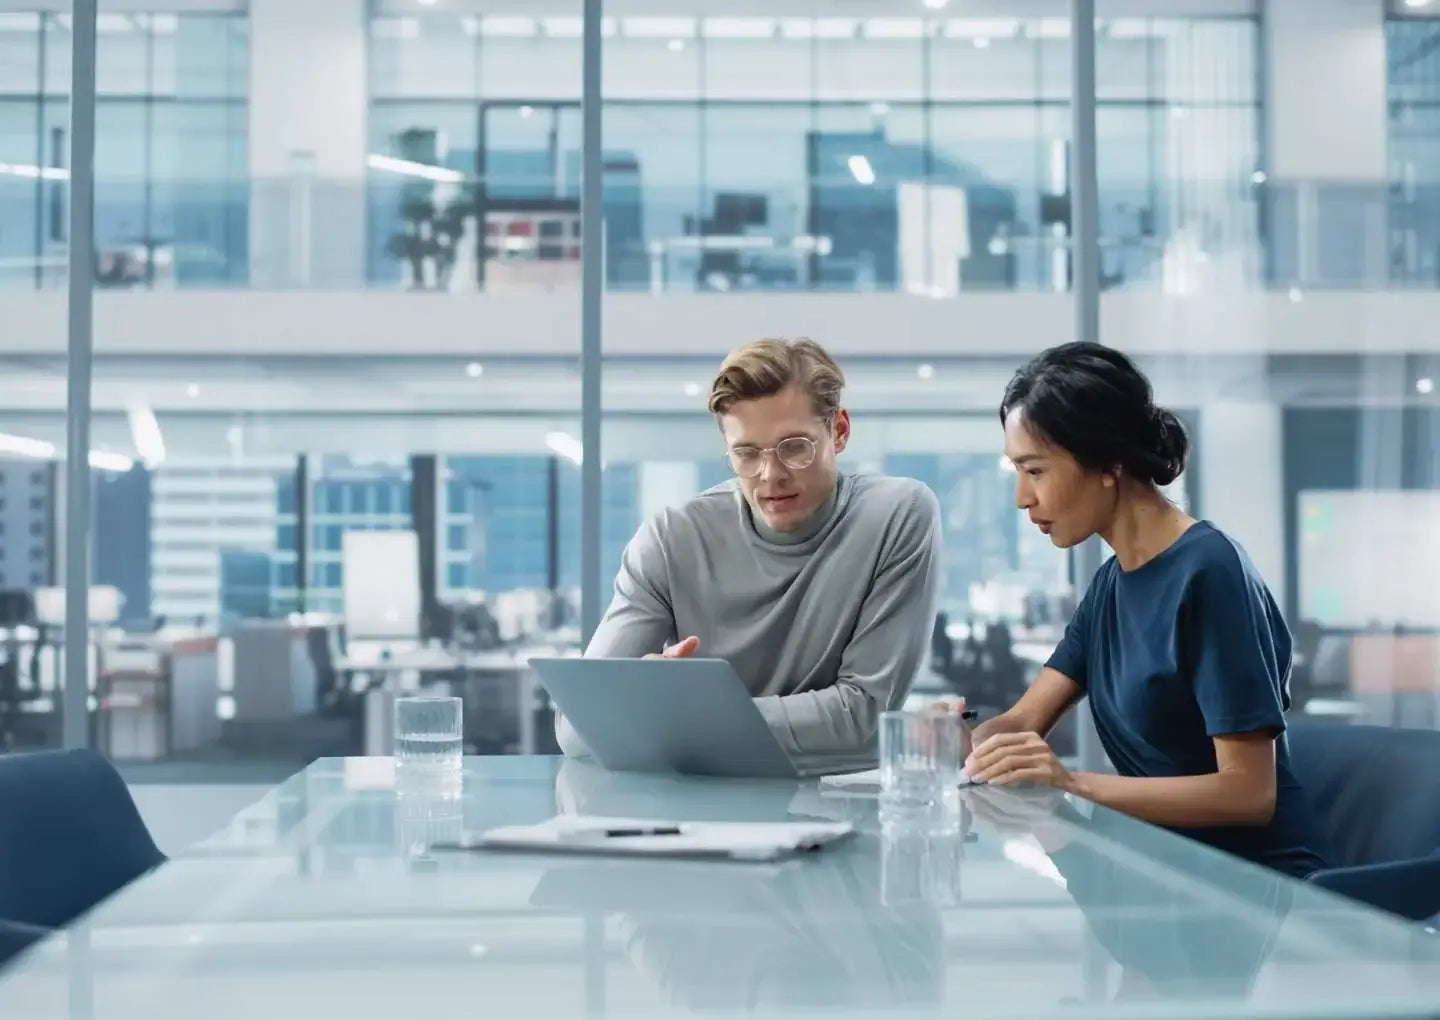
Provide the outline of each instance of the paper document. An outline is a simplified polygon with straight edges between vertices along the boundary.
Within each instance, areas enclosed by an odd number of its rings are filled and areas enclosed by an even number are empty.
[[[834,792],[840,792],[848,794],[879,794],[881,789],[881,773],[879,769],[872,769],[867,771],[821,777],[820,782],[822,789]],[[972,781],[961,773],[958,786],[972,785]]]
[[[526,850],[549,852],[671,856],[721,857],[745,860],[771,860],[791,854],[813,850],[847,836],[853,831],[852,823],[798,822],[762,823],[684,822],[564,814],[537,825],[499,828],[466,839],[456,848]]]

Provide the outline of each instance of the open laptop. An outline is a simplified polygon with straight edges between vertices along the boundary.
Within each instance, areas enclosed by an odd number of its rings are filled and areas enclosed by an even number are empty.
[[[836,757],[792,760],[772,732],[727,660],[705,658],[663,659],[536,658],[530,660],[549,696],[602,766],[615,771],[683,773],[744,778],[794,778],[865,769],[874,766],[874,752]]]

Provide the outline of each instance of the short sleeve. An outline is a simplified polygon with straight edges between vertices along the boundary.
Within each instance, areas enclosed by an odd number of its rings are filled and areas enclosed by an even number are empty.
[[[1186,598],[1182,644],[1192,680],[1194,694],[1209,736],[1285,730],[1285,686],[1290,668],[1291,648],[1290,635],[1267,588],[1232,549],[1228,558],[1209,564],[1194,576]]]
[[[1097,573],[1067,625],[1061,641],[1045,665],[1071,680],[1083,690],[1088,689],[1089,651],[1092,640],[1095,611],[1094,604],[1099,597],[1098,593],[1104,585],[1103,572]]]

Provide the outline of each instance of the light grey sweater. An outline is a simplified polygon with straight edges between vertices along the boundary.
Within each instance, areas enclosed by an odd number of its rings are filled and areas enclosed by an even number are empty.
[[[858,473],[842,476],[831,499],[800,532],[777,533],[755,518],[733,480],[709,490],[682,507],[665,510],[646,522],[627,546],[615,584],[614,599],[586,651],[587,657],[638,658],[693,634],[701,640],[699,655],[727,660],[750,691],[769,726],[792,756],[850,754],[872,748],[879,713],[902,703],[928,650],[936,610],[941,554],[940,512],[936,498],[922,482]],[[562,749],[571,756],[587,753],[579,737],[561,717],[555,729]]]

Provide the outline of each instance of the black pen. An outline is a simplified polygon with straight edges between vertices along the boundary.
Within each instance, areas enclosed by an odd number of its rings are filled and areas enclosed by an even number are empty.
[[[641,828],[613,828],[591,832],[586,832],[587,835],[602,835],[607,838],[681,835],[683,830],[678,826],[657,826]]]

